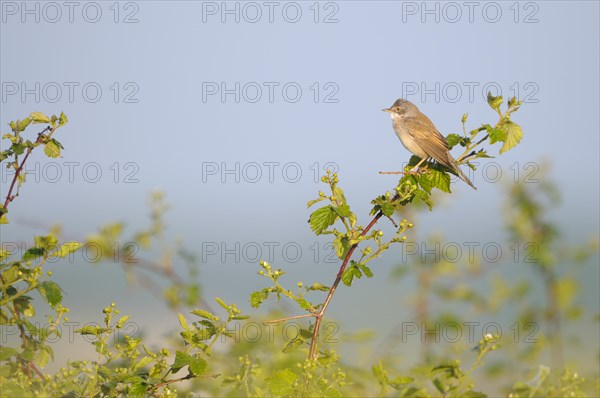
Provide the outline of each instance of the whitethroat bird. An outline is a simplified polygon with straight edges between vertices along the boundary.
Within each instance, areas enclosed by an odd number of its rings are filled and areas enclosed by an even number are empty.
[[[473,188],[477,189],[462,171],[454,158],[450,155],[448,143],[445,138],[437,129],[430,119],[425,115],[412,103],[403,99],[398,99],[391,107],[383,110],[390,113],[395,132],[406,149],[421,159],[412,171],[418,170],[422,163],[431,158],[448,169]]]

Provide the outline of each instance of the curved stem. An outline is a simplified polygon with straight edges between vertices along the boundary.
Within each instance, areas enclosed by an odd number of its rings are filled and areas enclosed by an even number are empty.
[[[358,247],[358,243],[352,246],[347,253],[337,274],[336,278],[329,291],[322,307],[318,313],[314,314],[316,318],[309,353],[309,359],[313,360],[316,358],[319,332],[322,319],[329,304],[342,278],[343,273],[354,251]],[[383,213],[379,212],[362,232],[361,237],[366,235],[368,232],[377,222],[383,215]]]

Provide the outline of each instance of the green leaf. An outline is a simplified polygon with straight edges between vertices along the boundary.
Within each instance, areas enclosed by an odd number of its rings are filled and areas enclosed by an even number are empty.
[[[429,194],[423,190],[419,189],[413,191],[413,195],[417,198],[424,202],[428,207],[430,211],[432,210],[434,203]]]
[[[46,281],[39,285],[37,289],[46,302],[53,308],[58,304],[62,302],[63,297],[62,292],[59,286],[55,282],[51,281]]]
[[[192,357],[188,354],[180,351],[176,351],[176,354],[174,362],[171,366],[173,372],[175,373],[179,371],[179,370],[187,365],[188,365],[194,361],[194,358]]]
[[[223,300],[218,297],[215,297],[215,301],[223,308],[228,311],[230,310],[230,306],[227,305]]]
[[[450,149],[456,145],[460,143],[463,137],[457,134],[449,134],[446,138],[446,140]]]
[[[310,302],[309,302],[305,299],[301,297],[297,299],[296,300],[298,304],[302,309],[309,310],[312,306]]]
[[[503,97],[501,96],[495,97],[491,95],[491,92],[488,92],[487,99],[487,101],[491,108],[498,111],[503,101]]]
[[[450,175],[446,172],[434,169],[430,169],[430,171],[426,174],[430,174],[431,182],[432,186],[446,193],[450,193]]]
[[[309,208],[316,203],[317,203],[326,199],[328,198],[325,196],[323,196],[316,199],[312,200],[307,203],[307,207]]]
[[[33,123],[50,123],[51,121],[51,119],[47,116],[40,112],[34,112],[30,114],[30,117]]]
[[[298,377],[294,372],[288,369],[283,370],[275,371],[272,376],[266,379],[266,384],[269,389],[271,393],[277,396],[288,396],[293,395],[294,391],[294,385]]]
[[[184,316],[180,313],[178,314],[179,322],[180,324],[183,329],[187,331],[191,329],[190,328]]]
[[[126,316],[121,317],[118,321],[115,326],[115,328],[120,329],[122,328],[131,316],[130,315],[126,315]]]
[[[28,118],[25,119],[21,121],[17,121],[15,126],[16,130],[15,132],[20,132],[26,129],[32,121],[32,119],[28,117]]]
[[[317,282],[318,283],[315,283],[309,287],[308,286],[307,291],[316,291],[314,290],[323,291],[329,291],[330,289],[330,287]]]
[[[23,254],[22,259],[22,261],[30,261],[43,256],[45,255],[46,251],[44,248],[38,247],[32,247],[34,248],[30,248]]]
[[[81,247],[83,246],[83,244],[79,242],[68,242],[61,245],[61,246],[57,251],[53,253],[53,255],[58,257],[63,258],[67,256],[71,253],[77,250]]]
[[[19,353],[16,349],[4,346],[0,346],[0,361],[6,361],[10,359],[12,357],[17,355]]]
[[[395,378],[388,381],[388,384],[397,390],[401,388],[405,385],[413,382],[414,378],[407,376],[399,376]]]
[[[68,121],[67,117],[62,111],[59,118],[59,126],[61,126],[65,125]]]
[[[145,382],[143,381],[139,381],[131,384],[127,391],[127,396],[130,397],[143,397],[147,396],[147,386]]]
[[[192,310],[191,313],[200,317],[214,321],[219,321],[219,317],[206,310],[196,309],[197,310]]]
[[[342,217],[347,218],[351,216],[353,214],[352,213],[349,206],[346,204],[342,204],[342,205],[335,208],[334,209],[339,216]]]
[[[433,383],[436,388],[440,393],[445,395],[446,391],[446,388],[442,382],[442,381],[437,378],[431,381],[433,382]]]
[[[52,158],[56,158],[60,156],[60,148],[57,142],[53,140],[50,140],[49,142],[45,144],[44,151],[44,152],[48,157]]]
[[[52,250],[58,246],[58,240],[52,234],[48,234],[50,235],[36,236],[34,238],[35,247],[43,248],[47,250]]]
[[[309,219],[309,223],[312,230],[316,235],[319,235],[330,226],[333,225],[337,218],[337,214],[333,207],[330,205],[318,209],[311,214]]]
[[[108,328],[103,328],[99,326],[95,325],[88,325],[74,331],[78,332],[82,335],[93,335],[98,336],[106,332],[112,330]]]
[[[20,272],[21,274],[21,268],[18,264],[18,263],[11,266],[1,274],[2,278],[2,281],[6,286],[10,285],[15,281],[21,277]],[[12,295],[12,293],[9,294]]]
[[[189,365],[189,369],[192,374],[196,376],[198,376],[202,374],[207,370],[208,366],[207,362],[203,359],[199,357],[194,357]]]
[[[497,142],[505,142],[505,141],[507,137],[507,132],[504,130],[500,128],[489,128],[487,131],[489,135],[490,139],[490,144],[493,144]]]
[[[472,390],[468,390],[459,396],[461,398],[486,398],[489,397],[485,394],[484,393]]]
[[[360,263],[357,266],[367,278],[369,278],[373,277],[373,274],[370,268],[364,264]]]
[[[269,294],[268,291],[263,290],[261,291],[256,291],[250,294],[250,303],[253,308],[257,308],[267,299]]]
[[[517,124],[509,120],[502,124],[502,127],[506,133],[506,139],[503,145],[500,150],[500,154],[501,154],[509,150],[518,145],[523,135],[521,127]]]

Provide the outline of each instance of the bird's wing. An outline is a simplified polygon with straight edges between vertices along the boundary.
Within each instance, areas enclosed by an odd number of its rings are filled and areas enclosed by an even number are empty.
[[[448,145],[445,139],[430,120],[425,116],[422,121],[415,118],[405,118],[404,122],[409,133],[420,147],[431,157],[443,165],[452,169],[454,168],[452,163],[448,157]]]

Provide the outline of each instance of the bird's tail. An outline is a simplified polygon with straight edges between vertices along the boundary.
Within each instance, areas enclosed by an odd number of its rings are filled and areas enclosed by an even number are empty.
[[[455,160],[451,158],[452,165],[454,169],[457,173],[458,177],[474,189],[477,190],[477,189],[460,168],[458,164]]]

